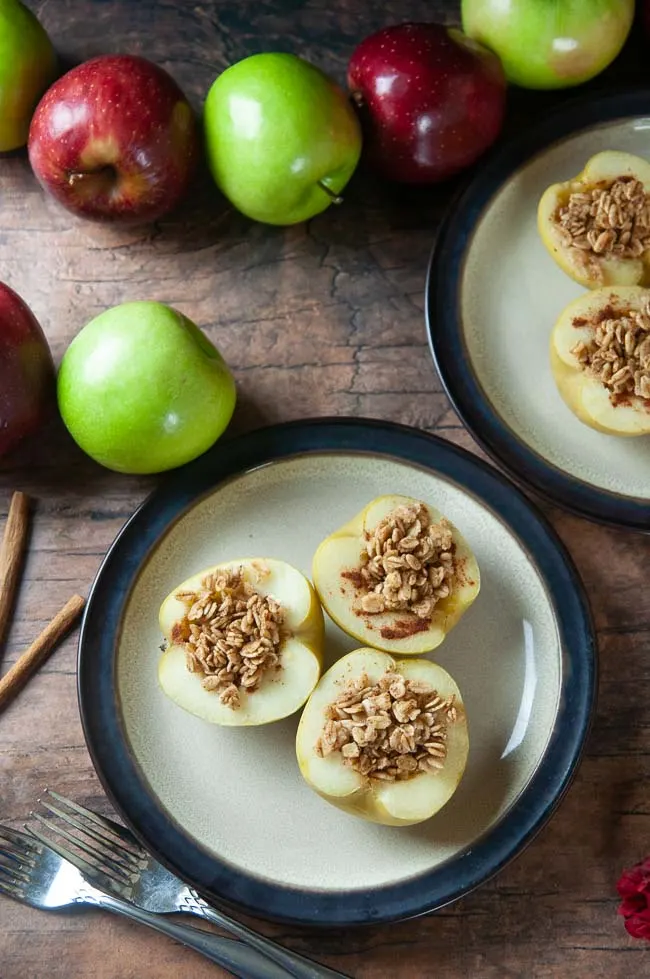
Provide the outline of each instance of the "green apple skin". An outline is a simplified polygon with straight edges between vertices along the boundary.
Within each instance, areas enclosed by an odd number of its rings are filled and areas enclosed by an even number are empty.
[[[0,152],[7,152],[26,145],[31,118],[39,100],[49,85],[54,81],[57,71],[57,59],[54,49],[46,32],[34,14],[18,0],[0,0]]]
[[[360,124],[346,93],[316,67],[292,54],[267,53],[251,56],[231,66],[216,79],[209,91],[204,108],[204,125],[209,166],[216,184],[237,209],[254,220],[274,225],[290,225],[302,222],[325,210],[348,183],[359,161],[362,143]],[[329,188],[329,195],[318,182]]]
[[[57,387],[59,409],[64,422],[77,444],[96,461],[110,469],[125,473],[155,473],[181,466],[205,452],[225,430],[234,411],[236,395],[234,379],[219,352],[195,324],[179,312],[161,303],[145,301],[127,303],[108,309],[86,325],[69,345],[59,369]]]
[[[620,52],[632,25],[634,14],[634,0],[462,0],[462,24],[464,32],[493,51],[500,57],[508,80],[519,86],[532,89],[558,89],[571,87],[584,83],[604,70]]]

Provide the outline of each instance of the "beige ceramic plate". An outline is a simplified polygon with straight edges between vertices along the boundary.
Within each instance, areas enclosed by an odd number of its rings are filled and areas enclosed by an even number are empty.
[[[551,530],[513,487],[467,453],[416,431],[369,423],[336,421],[277,428],[226,444],[176,476],[138,512],[114,546],[95,585],[82,635],[79,669],[81,707],[88,741],[99,771],[118,807],[144,841],[168,864],[203,889],[241,903],[253,911],[296,920],[339,922],[403,916],[443,904],[491,875],[520,848],[549,813],[570,777],[586,731],[594,683],[593,649],[588,614],[574,570]],[[476,555],[483,579],[479,597],[434,656],[457,679],[467,707],[471,743],[468,767],[457,794],[437,816],[420,826],[396,829],[369,824],[330,807],[309,789],[298,772],[294,744],[298,716],[261,728],[229,729],[212,726],[183,711],[162,694],[156,678],[161,639],[157,619],[160,602],[179,582],[206,566],[237,556],[270,556],[287,560],[309,575],[313,553],[321,540],[377,495],[394,492],[421,498],[441,509],[459,527]],[[328,621],[328,663],[356,644]]]
[[[551,375],[549,356],[550,333],[563,307],[586,291],[564,274],[547,252],[536,229],[537,206],[542,193],[551,184],[575,176],[593,154],[606,149],[622,150],[650,159],[650,92],[636,92],[572,102],[535,125],[480,169],[476,178],[454,206],[434,246],[427,289],[428,326],[433,354],[449,396],[470,430],[516,478],[526,481],[558,503],[594,518],[644,529],[650,528],[650,437],[624,438],[598,433],[581,423],[563,402]]]

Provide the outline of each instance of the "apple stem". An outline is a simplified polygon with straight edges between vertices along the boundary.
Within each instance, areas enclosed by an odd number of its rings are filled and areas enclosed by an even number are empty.
[[[116,175],[115,168],[109,164],[96,169],[87,171],[73,170],[68,171],[67,176],[67,181],[71,187],[81,182],[86,181],[90,178],[95,178],[99,176],[109,177],[114,179]]]
[[[338,205],[343,203],[343,197],[339,195],[334,192],[322,181],[318,181],[318,185],[330,198],[332,203]]]
[[[74,171],[69,171],[67,175],[67,179],[69,184],[73,186],[77,183],[83,180],[88,176],[88,172]]]

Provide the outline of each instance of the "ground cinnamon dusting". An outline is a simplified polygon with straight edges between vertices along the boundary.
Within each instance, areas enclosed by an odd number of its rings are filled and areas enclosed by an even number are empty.
[[[571,350],[585,372],[601,381],[608,391],[614,404],[623,404],[628,398],[635,396],[644,399],[650,398],[650,301],[641,310],[615,311],[611,306],[607,307],[608,317],[598,316],[593,324],[592,336],[586,341],[581,340]]]
[[[341,573],[341,577],[351,582],[356,588],[361,589],[364,585],[364,581],[360,570],[355,570],[345,570]]]
[[[365,673],[346,683],[338,697],[326,710],[326,723],[315,747],[317,756],[326,757],[336,751],[341,753],[345,765],[369,778],[386,781],[405,780],[423,772],[439,772],[444,766],[447,750],[448,726],[457,720],[458,711],[453,698],[444,699],[429,685],[420,681],[405,679],[400,673],[388,671],[374,685]]]
[[[240,691],[252,692],[257,689],[268,671],[278,669],[280,665],[280,645],[283,639],[283,609],[272,597],[258,593],[244,578],[241,569],[204,577],[200,592],[178,593],[177,598],[186,605],[186,616],[174,626],[171,639],[184,647],[187,667],[190,672],[202,674],[202,685],[206,690],[215,692],[226,706],[236,710],[241,706]],[[260,565],[257,570],[262,575],[265,569]]]
[[[388,640],[397,640],[407,638],[428,630],[429,624],[427,620],[415,618],[409,619],[398,619],[391,625],[382,626],[379,631],[382,638]]]
[[[454,581],[454,545],[451,527],[444,518],[437,522],[431,521],[427,507],[421,503],[400,505],[385,517],[371,533],[366,534],[366,545],[360,556],[360,568],[342,572],[342,577],[351,581],[362,594],[359,608],[366,616],[396,611],[410,612],[425,623],[423,629],[413,628],[423,632],[437,603],[451,595]]]
[[[595,314],[594,319],[594,323],[600,323],[605,320],[615,318],[617,314],[615,309],[613,305],[608,304],[601,309]]]

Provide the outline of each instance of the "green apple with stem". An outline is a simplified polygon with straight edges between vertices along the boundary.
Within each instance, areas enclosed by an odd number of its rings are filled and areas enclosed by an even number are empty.
[[[35,108],[39,100],[56,75],[57,61],[54,49],[46,32],[35,15],[19,0],[0,0],[0,152],[7,152],[23,146],[27,143],[29,126]]]
[[[634,0],[462,0],[462,25],[465,33],[492,50],[500,57],[507,79],[522,87],[534,89],[560,89],[582,84],[604,70],[619,53],[631,28],[634,15]]]
[[[234,380],[220,353],[191,319],[158,301],[127,302],[104,311],[81,330],[65,352],[58,374],[57,389],[60,414],[72,437],[88,455],[111,470],[128,473],[156,473],[183,465],[205,452],[225,430],[234,411],[236,396]]]
[[[323,211],[333,203],[341,203],[340,195],[356,168],[361,152],[361,128],[347,94],[325,74],[305,60],[291,54],[265,53],[251,56],[231,66],[216,79],[209,91],[204,108],[204,122],[209,166],[216,184],[236,208],[252,219],[274,225],[290,225],[304,221]]]

